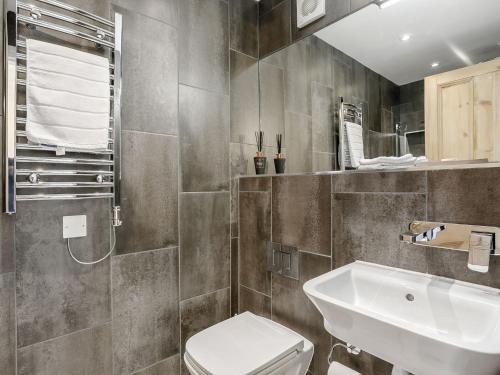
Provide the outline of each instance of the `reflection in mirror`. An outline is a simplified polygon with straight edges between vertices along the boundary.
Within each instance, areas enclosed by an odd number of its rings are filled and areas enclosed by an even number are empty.
[[[261,129],[268,134],[284,134],[284,151],[287,157],[287,172],[294,173],[346,169],[362,169],[397,168],[427,164],[431,161],[462,161],[469,160],[500,161],[500,59],[500,0],[485,0],[479,3],[463,0],[400,0],[385,8],[372,4],[300,41],[259,61]]]

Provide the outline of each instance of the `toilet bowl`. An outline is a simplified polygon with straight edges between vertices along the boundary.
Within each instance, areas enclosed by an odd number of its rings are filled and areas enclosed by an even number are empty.
[[[297,333],[277,323],[249,312],[244,312],[204,330],[191,337],[187,342],[184,357],[184,362],[191,375],[305,375],[312,359],[314,348],[311,342]]]

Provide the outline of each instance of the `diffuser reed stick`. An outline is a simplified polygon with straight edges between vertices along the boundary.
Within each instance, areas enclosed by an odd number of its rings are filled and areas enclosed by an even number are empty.
[[[262,131],[255,132],[255,133],[257,148],[257,156],[259,157],[263,156],[263,152],[262,151],[263,149],[264,133],[263,131]]]
[[[276,135],[277,149],[277,158],[281,158],[283,157],[282,150],[282,144],[283,136],[282,134],[278,134]]]
[[[281,174],[284,173],[285,169],[285,163],[286,161],[285,156],[282,149],[283,141],[283,135],[278,133],[276,136],[277,152],[276,157],[274,160],[275,170],[277,174]]]

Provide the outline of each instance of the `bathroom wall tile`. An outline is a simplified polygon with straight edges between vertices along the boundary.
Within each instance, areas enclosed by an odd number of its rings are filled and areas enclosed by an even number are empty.
[[[231,238],[238,237],[239,235],[238,221],[239,215],[238,193],[239,189],[239,178],[232,178],[230,182],[231,186],[230,196],[230,206],[231,204],[230,211],[231,209],[230,216],[230,232]]]
[[[285,142],[287,150],[286,155],[287,159],[286,166],[286,173],[303,173],[312,171],[312,122],[311,117],[306,115],[288,112],[286,112],[285,133]]]
[[[319,152],[312,152],[312,172],[318,172],[331,171],[336,169],[336,159],[335,154]]]
[[[330,176],[289,176],[285,177],[274,177],[272,182],[273,186],[272,193],[272,239],[276,242],[297,247],[301,250],[326,255],[331,255],[330,242],[330,214],[331,198],[329,192],[331,188],[330,181]]]
[[[162,134],[177,134],[177,76],[178,67],[177,56],[177,31],[172,27],[152,19],[123,9],[119,10],[124,13],[123,50],[122,115],[123,129],[143,131]],[[130,0],[126,0],[128,4],[133,2]]]
[[[229,2],[230,20],[230,48],[237,51],[242,52],[249,56],[258,57],[258,20],[259,4],[253,0],[232,0]]]
[[[180,195],[180,287],[182,300],[224,288],[229,287],[230,283],[230,253],[229,192],[221,193],[185,193]]]
[[[242,313],[246,311],[249,311],[253,313],[271,319],[271,297],[265,295],[252,290],[245,287],[241,286],[239,291],[240,295],[240,301],[239,312]]]
[[[16,345],[15,322],[15,282],[14,273],[6,273],[0,275],[0,367],[4,375],[15,375],[15,351]]]
[[[298,281],[277,275],[273,275],[272,299],[272,319],[296,331],[313,342],[315,354],[309,370],[315,375],[326,374],[327,370],[327,358],[330,347],[330,336],[324,328],[322,316],[305,294],[301,288],[305,282],[330,270],[331,258],[307,253],[300,252],[300,275]]]
[[[231,315],[238,313],[239,289],[239,238],[232,238],[231,241]]]
[[[353,97],[359,99],[357,100],[366,101],[368,96],[367,73],[368,68],[363,65],[356,60],[352,59],[352,66],[353,82],[352,93]],[[393,132],[393,130],[390,131]]]
[[[259,131],[259,111],[258,60],[235,51],[231,51],[231,75],[231,91],[230,110],[231,142],[251,144],[255,144],[255,131]],[[255,4],[252,0],[236,0],[239,1],[249,1]]]
[[[282,47],[286,46],[291,43],[291,0],[285,0],[268,12],[259,17],[259,56],[264,57],[268,55]]]
[[[240,183],[240,192],[249,191],[247,192],[254,191],[270,191],[271,189],[272,179],[269,177],[243,177],[239,179]]]
[[[341,96],[347,101],[351,101],[353,93],[353,73],[350,64],[346,64],[334,58],[333,66],[334,82],[334,91],[337,96]]]
[[[265,145],[274,145],[275,141],[275,135],[279,133],[283,134],[285,130],[284,97],[285,99],[284,82],[284,71],[272,65],[264,63],[259,64],[260,73],[259,77],[260,81],[260,116],[261,130],[265,133],[265,137],[264,141]]]
[[[492,203],[500,200],[500,191],[497,184],[500,179],[500,168],[482,168],[480,169],[467,169],[428,171],[428,187],[429,191],[428,208],[429,220],[456,223],[496,226],[500,226],[500,207]]]
[[[227,94],[229,87],[229,50],[228,5],[225,1],[214,0],[210,1],[196,0],[181,0],[179,4],[181,22],[179,26],[179,45],[183,47],[179,51],[179,81],[183,84],[221,93]]]
[[[310,67],[310,76],[311,82],[315,82],[328,87],[333,87],[333,71],[332,67],[333,61],[333,50],[332,46],[317,37],[313,35],[308,38],[310,45],[310,55],[309,59]]]
[[[351,2],[351,6],[350,8],[351,12],[354,12],[373,2],[373,0],[350,0]]]
[[[386,194],[361,194],[335,193],[332,198],[332,234],[333,250],[336,268],[357,260],[362,260],[397,267],[401,264],[408,264],[407,256],[418,256],[416,252],[400,251],[399,234],[407,230],[408,224],[414,220],[425,220],[426,195],[422,194],[396,194],[392,193]]]
[[[309,37],[286,48],[285,90],[285,110],[297,113],[311,115],[311,87],[310,83],[311,67],[309,56],[310,52]]]
[[[336,108],[336,100],[334,92],[332,88],[314,82],[311,84],[312,106],[312,150],[315,152],[323,152],[334,153],[334,135],[335,125],[334,121]]]
[[[203,330],[230,317],[230,295],[229,288],[225,288],[212,293],[196,297],[182,301],[180,305],[181,315],[181,340],[182,350],[181,355],[183,355],[186,342],[190,337]]]
[[[177,193],[178,180],[177,169],[177,137],[161,136],[151,134],[125,131],[122,137],[122,199],[123,225],[117,229],[117,253],[121,254],[133,252],[174,246],[178,245],[177,222],[177,208],[178,204]]]
[[[425,193],[427,186],[427,176],[426,172],[420,171],[400,171],[396,172],[374,172],[337,174],[332,176],[332,192],[401,192],[408,193],[412,192],[419,193]]]
[[[130,373],[146,367],[175,354],[179,352],[179,321],[178,302],[179,298],[178,285],[179,278],[178,269],[178,248],[165,249],[143,252],[113,257],[112,262],[113,325],[113,374]]]
[[[0,214],[0,274],[14,271],[14,227],[15,217],[5,214]]]
[[[85,260],[97,259],[107,253],[110,247],[109,220],[109,210],[110,204],[108,200],[87,200],[85,201],[66,201],[55,204],[49,201],[31,202],[18,202],[15,227],[16,245],[16,292],[17,344],[18,348],[90,327],[100,325],[110,320],[109,259],[90,267],[77,264],[68,254],[65,241],[61,236],[63,216],[83,214],[87,215],[87,237],[71,240],[72,249],[76,257]]]
[[[142,0],[138,2],[134,0],[112,0],[112,3],[130,10],[152,18],[175,27],[178,23],[178,19],[179,15],[178,10],[178,0]],[[155,41],[158,42],[157,38]]]
[[[255,155],[257,150],[255,145],[249,145],[238,143],[230,143],[230,160],[231,176],[240,176],[255,175],[254,162],[253,158]]]
[[[229,190],[229,96],[221,95],[195,88],[182,85],[179,88],[179,133],[182,192]]]
[[[18,351],[18,375],[42,375],[65,374],[79,375],[96,374],[112,374],[111,333],[111,324],[106,324],[101,326],[80,331],[71,334],[23,348]]]
[[[271,239],[271,194],[267,192],[240,192],[239,196],[240,208],[240,284],[270,296],[271,288],[271,280],[270,273],[266,271],[267,265],[267,261],[266,252],[268,243]]]
[[[272,9],[274,7],[280,4],[286,0],[260,0],[259,3],[259,14],[262,15],[265,13],[266,13]]]
[[[176,375],[180,374],[180,363],[181,359],[179,353],[170,357],[151,366],[139,371],[132,374],[133,375],[168,375],[173,374],[171,375]]]

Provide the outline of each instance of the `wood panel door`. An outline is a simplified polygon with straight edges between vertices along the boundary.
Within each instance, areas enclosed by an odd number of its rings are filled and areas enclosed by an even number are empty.
[[[500,161],[500,60],[496,59],[488,62],[432,76],[425,79],[425,131],[426,157],[431,160],[441,160],[445,159],[464,160],[487,158],[491,161]]]

